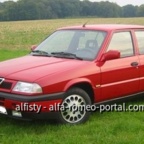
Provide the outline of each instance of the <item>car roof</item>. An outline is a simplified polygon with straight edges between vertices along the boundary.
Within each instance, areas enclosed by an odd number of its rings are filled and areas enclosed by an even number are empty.
[[[84,25],[79,26],[75,26],[60,28],[63,29],[77,29],[84,30],[82,29],[93,30],[101,30],[108,31],[115,30],[130,29],[144,29],[144,26],[140,25],[134,25],[120,24],[97,24],[95,25],[88,25],[82,26]]]

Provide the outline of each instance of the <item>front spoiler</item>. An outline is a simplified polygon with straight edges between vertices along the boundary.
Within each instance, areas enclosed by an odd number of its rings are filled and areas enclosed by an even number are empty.
[[[63,92],[51,94],[42,95],[36,96],[29,96],[19,95],[8,93],[6,93],[0,92],[0,98],[2,98],[12,100],[24,102],[32,102],[45,101],[52,100],[63,99],[65,93]]]
[[[29,96],[19,95],[7,93],[0,92],[0,106],[5,107],[7,111],[7,114],[1,114],[3,115],[14,118],[19,119],[25,120],[42,119],[55,119],[59,116],[57,114],[60,112],[56,111],[50,111],[46,109],[42,109],[42,111],[40,113],[24,111],[20,111],[22,116],[22,117],[13,116],[12,113],[13,110],[15,110],[14,107],[14,105],[22,103],[27,103],[31,104],[35,103],[35,104],[43,106],[41,107],[47,106],[48,108],[50,104],[54,105],[61,102],[65,94],[64,92],[52,94],[43,95],[35,96]]]
[[[50,119],[54,120],[58,119],[58,113],[60,112],[48,112],[34,113],[22,112],[21,115],[22,113],[22,117],[17,117],[12,115],[12,110],[7,110],[8,114],[9,115],[0,114],[1,115],[6,116],[4,117],[9,117],[9,118],[21,120],[27,121],[36,120],[47,120],[45,119],[50,120],[52,120]]]

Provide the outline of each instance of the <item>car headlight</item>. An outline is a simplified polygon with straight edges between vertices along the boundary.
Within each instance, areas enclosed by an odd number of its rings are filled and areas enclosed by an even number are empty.
[[[38,84],[34,83],[19,82],[18,82],[17,83],[13,89],[14,92],[19,92],[32,94],[35,93],[42,93],[42,89]]]

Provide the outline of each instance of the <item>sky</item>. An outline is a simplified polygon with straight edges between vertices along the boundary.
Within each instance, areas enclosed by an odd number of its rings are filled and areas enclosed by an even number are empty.
[[[118,5],[123,6],[129,4],[131,4],[135,6],[137,5],[140,6],[142,4],[144,4],[144,0],[88,0],[90,1],[94,1],[92,2],[96,1],[94,2],[107,1],[117,3]],[[7,0],[0,0],[0,2],[9,1]],[[17,0],[12,0],[15,1]]]
[[[0,0],[0,2],[2,2],[9,1],[9,0]],[[12,1],[18,1],[16,0],[10,0]]]
[[[106,1],[117,3],[118,5],[123,6],[129,4],[131,4],[135,6],[136,5],[141,6],[139,5],[144,4],[144,0],[91,0],[89,0],[94,2],[95,1],[95,2]]]

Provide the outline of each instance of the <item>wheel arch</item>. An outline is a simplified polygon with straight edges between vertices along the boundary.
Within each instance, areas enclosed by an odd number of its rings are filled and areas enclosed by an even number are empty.
[[[80,78],[80,79],[73,80],[68,82],[64,89],[64,91],[67,91],[71,89],[72,88],[77,87],[83,89],[89,96],[93,104],[95,100],[94,91],[92,84],[90,80],[84,78]]]

